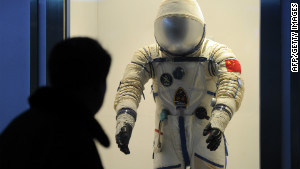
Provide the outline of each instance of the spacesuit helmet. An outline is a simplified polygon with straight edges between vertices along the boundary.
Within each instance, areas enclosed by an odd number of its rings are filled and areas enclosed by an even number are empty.
[[[202,44],[205,37],[205,22],[200,8],[196,0],[163,0],[159,8],[158,14],[154,24],[154,33],[156,41],[162,51],[175,56],[185,56],[193,53],[199,50]]]

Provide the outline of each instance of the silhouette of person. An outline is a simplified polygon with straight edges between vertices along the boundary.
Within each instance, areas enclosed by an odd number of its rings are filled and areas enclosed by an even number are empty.
[[[48,65],[51,85],[48,87],[43,87],[37,90],[29,99],[30,108],[13,120],[0,136],[0,169],[11,168],[103,168],[100,158],[95,145],[94,140],[99,141],[103,146],[108,147],[110,143],[108,138],[94,116],[101,107],[106,89],[106,79],[109,69],[111,61],[110,55],[94,40],[87,38],[71,38],[58,43],[50,53]]]

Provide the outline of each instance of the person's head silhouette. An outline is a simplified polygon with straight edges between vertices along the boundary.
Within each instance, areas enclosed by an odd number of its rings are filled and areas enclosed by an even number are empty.
[[[74,98],[78,101],[82,102],[92,113],[96,113],[98,111],[102,104],[106,88],[106,79],[109,69],[111,63],[111,59],[109,54],[104,50],[98,42],[89,38],[70,38],[72,39],[67,39],[55,45],[50,54],[49,61],[49,67],[50,83],[52,87],[61,90],[71,93]]]

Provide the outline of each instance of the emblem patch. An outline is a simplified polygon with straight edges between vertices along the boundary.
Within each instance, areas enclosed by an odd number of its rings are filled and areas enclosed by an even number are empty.
[[[185,73],[183,68],[181,67],[177,67],[173,72],[173,74],[174,78],[180,80],[184,77]]]
[[[239,62],[240,61],[238,61],[234,59],[227,59],[226,61],[225,59],[226,67],[228,72],[237,72],[241,73],[241,66]]]
[[[188,103],[188,98],[186,93],[184,89],[180,87],[181,88],[178,88],[175,94],[174,98],[174,102],[175,106],[180,107],[186,107]]]
[[[173,79],[171,75],[167,73],[165,73],[161,75],[160,80],[163,86],[168,87],[172,85],[173,81]]]

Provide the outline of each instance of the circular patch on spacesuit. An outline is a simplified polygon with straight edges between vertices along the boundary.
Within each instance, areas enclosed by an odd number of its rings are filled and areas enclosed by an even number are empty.
[[[195,110],[195,114],[198,119],[205,119],[209,120],[209,116],[207,114],[207,109],[206,111],[205,107],[201,106],[199,107]]]
[[[173,79],[171,75],[167,73],[165,73],[161,75],[160,80],[163,86],[168,87],[172,85],[173,81]]]
[[[185,73],[183,68],[181,67],[177,67],[173,72],[173,74],[174,78],[180,80],[184,77]]]

